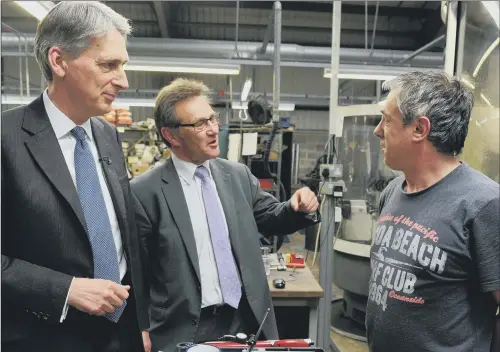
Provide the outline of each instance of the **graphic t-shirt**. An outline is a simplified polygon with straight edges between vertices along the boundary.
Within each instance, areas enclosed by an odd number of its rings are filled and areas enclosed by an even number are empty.
[[[427,189],[416,193],[406,193],[404,176],[397,178],[390,183],[381,195],[380,207],[381,211],[371,251],[371,273],[366,318],[368,344],[371,352],[489,352],[495,320],[496,306],[492,292],[500,289],[500,193],[498,184],[462,162],[458,167],[440,181]]]

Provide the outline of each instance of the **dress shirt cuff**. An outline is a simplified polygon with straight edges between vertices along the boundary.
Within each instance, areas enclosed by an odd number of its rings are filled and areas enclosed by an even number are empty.
[[[68,302],[69,295],[71,288],[72,283],[74,278],[72,280],[69,288],[68,291],[64,306],[63,307],[62,314],[60,319],[60,323],[61,323],[65,320],[68,310],[69,306],[67,302]]]

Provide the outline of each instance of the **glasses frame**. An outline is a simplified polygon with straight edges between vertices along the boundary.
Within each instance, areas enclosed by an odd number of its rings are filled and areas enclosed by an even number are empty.
[[[220,121],[219,119],[220,113],[216,112],[213,114],[208,118],[204,118],[200,119],[194,123],[184,124],[177,123],[170,126],[170,127],[174,128],[183,127],[192,127],[195,131],[200,132],[206,130],[208,127],[209,123],[215,124],[220,127]]]

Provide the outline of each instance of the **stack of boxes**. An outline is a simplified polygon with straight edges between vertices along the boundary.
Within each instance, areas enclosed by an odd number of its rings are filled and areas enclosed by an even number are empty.
[[[110,123],[116,126],[128,126],[132,125],[132,118],[130,110],[127,108],[115,108],[117,109],[112,109],[110,112],[103,115],[104,119]]]

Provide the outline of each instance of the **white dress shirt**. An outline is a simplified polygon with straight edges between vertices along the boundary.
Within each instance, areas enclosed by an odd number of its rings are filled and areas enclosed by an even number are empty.
[[[57,139],[70,173],[72,179],[76,188],[76,178],[74,158],[74,152],[76,144],[76,138],[71,134],[71,130],[77,125],[65,115],[54,105],[45,90],[43,94],[43,100],[47,114]],[[90,119],[80,126],[83,127],[86,133],[86,138],[91,150],[96,165],[98,177],[105,203],[110,223],[117,254],[117,259],[119,264],[120,278],[123,278],[127,269],[127,265],[118,222],[113,203],[104,176],[101,163],[99,161],[99,156],[93,135]],[[68,308],[67,303],[69,292],[68,290],[68,294],[61,318],[61,322],[65,319]]]
[[[210,234],[203,198],[201,180],[194,175],[198,165],[182,160],[172,153],[172,160],[178,174],[186,201],[196,243],[200,272],[202,299],[202,308],[213,305],[219,305],[223,304],[223,299],[218,275],[218,271],[212,244]],[[209,165],[209,160],[202,164],[209,170],[210,181],[215,189],[216,188]],[[217,195],[217,202],[223,215],[225,225],[227,228],[227,224],[219,196]]]

